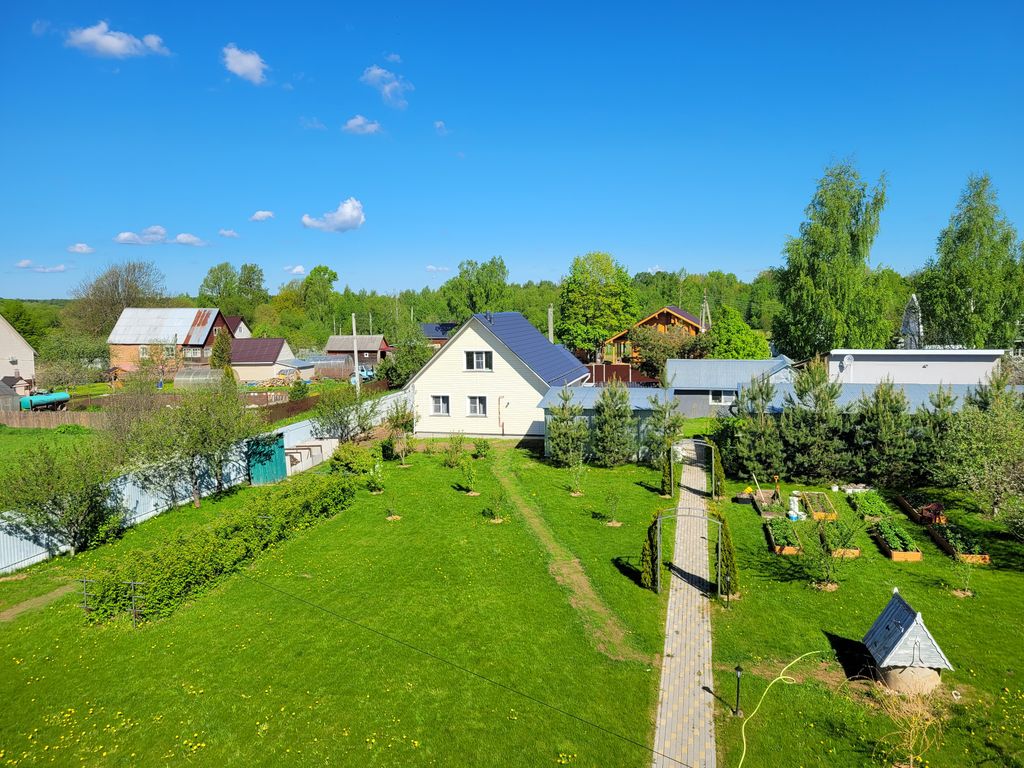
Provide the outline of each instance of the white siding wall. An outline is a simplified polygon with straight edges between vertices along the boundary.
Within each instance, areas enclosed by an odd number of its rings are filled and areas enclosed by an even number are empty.
[[[271,364],[260,365],[254,364],[240,364],[231,366],[240,382],[256,382],[265,381],[275,377],[281,368],[278,362]],[[285,342],[278,357],[278,361],[294,359],[294,355],[289,345]]]
[[[956,384],[975,385],[986,380],[1002,355],[1001,351],[994,351],[988,354],[977,354],[965,355],[954,352],[937,350],[924,354],[914,351],[903,354],[873,354],[865,349],[852,352],[854,360],[850,365],[841,365],[845,354],[834,354],[829,356],[829,376],[843,383],[878,383],[888,377],[895,383],[932,384]]]
[[[18,375],[27,380],[35,379],[34,352],[29,345],[6,320],[0,318],[0,377],[13,376]]]
[[[481,332],[475,320],[466,329],[440,349],[412,386],[416,419],[416,435],[443,435],[460,432],[472,435],[517,437],[544,435],[544,415],[539,403],[548,389],[520,359],[486,331]],[[493,371],[466,371],[465,366],[465,351],[493,351]],[[472,395],[487,396],[487,416],[468,416],[468,398]],[[432,395],[449,395],[450,416],[432,416]]]

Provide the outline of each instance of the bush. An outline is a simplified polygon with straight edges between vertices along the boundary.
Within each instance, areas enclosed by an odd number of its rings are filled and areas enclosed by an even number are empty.
[[[374,493],[378,493],[384,490],[384,475],[382,465],[380,461],[376,461],[371,470],[366,476],[366,486],[369,491]]]
[[[956,525],[934,525],[933,529],[943,537],[951,546],[957,554],[972,554],[976,555],[985,554],[984,549],[981,544],[970,532]]]
[[[310,389],[308,384],[302,379],[298,379],[290,386],[288,397],[289,401],[296,401],[308,398]]]
[[[88,434],[90,430],[80,425],[74,424],[64,424],[55,428],[55,433],[63,435],[79,435]]]
[[[330,472],[341,472],[348,475],[361,476],[367,475],[374,469],[375,457],[371,451],[364,446],[349,442],[345,442],[339,445],[331,457],[329,464]]]
[[[717,446],[712,450],[713,458],[713,478],[715,498],[720,498],[724,496],[725,492],[725,475],[721,457],[721,451]]]
[[[476,491],[476,478],[477,480],[476,470],[473,461],[468,455],[464,455],[461,462],[461,470],[463,478],[463,486],[467,492],[472,493]]]
[[[396,438],[388,436],[379,443],[382,458],[387,461],[391,461],[398,458],[398,454],[396,450]]]
[[[721,571],[723,583],[719,585],[723,594],[737,594],[739,590],[739,583],[738,566],[735,549],[727,519],[722,513],[714,514],[721,522]]]
[[[339,476],[305,474],[267,489],[243,509],[230,513],[210,524],[190,531],[151,550],[126,559],[109,569],[88,574],[94,581],[90,591],[96,596],[89,599],[92,620],[105,620],[131,608],[131,592],[124,582],[137,581],[143,614],[148,619],[168,616],[185,601],[205,591],[265,550],[347,507],[354,497],[355,489],[351,479]]]
[[[465,438],[463,433],[457,432],[450,435],[447,445],[444,451],[444,456],[443,463],[445,467],[452,468],[458,468],[461,464],[463,459]]]
[[[656,578],[656,569],[660,566],[657,562],[657,521],[656,516],[648,527],[641,554],[640,567],[640,582],[642,587],[654,590]]]
[[[475,458],[480,459],[486,458],[491,454],[492,446],[488,440],[481,438],[474,439],[474,454]]]

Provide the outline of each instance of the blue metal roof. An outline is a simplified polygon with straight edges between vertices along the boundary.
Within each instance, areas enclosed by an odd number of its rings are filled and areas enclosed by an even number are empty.
[[[478,313],[473,316],[501,341],[533,371],[549,385],[558,386],[580,380],[588,375],[588,369],[563,346],[550,343],[547,338],[519,312],[499,312],[495,313]]]
[[[458,328],[460,324],[453,322],[441,322],[439,323],[420,323],[420,327],[424,335],[429,339],[446,339],[451,335],[452,331]]]
[[[752,378],[770,376],[791,367],[793,360],[783,355],[773,358],[758,360],[697,359],[671,359],[666,362],[666,374],[673,388],[687,390],[736,390],[749,383]]]
[[[666,397],[672,399],[672,391],[659,388],[639,387],[629,387],[627,390],[632,410],[651,410],[650,397],[660,400]],[[574,386],[568,388],[572,395],[572,402],[581,406],[586,410],[591,410],[604,388],[591,386]],[[543,410],[561,404],[560,394],[562,386],[552,386],[539,404]]]
[[[963,406],[967,395],[977,388],[976,385],[959,384],[955,385],[923,384],[908,384],[894,383],[894,389],[903,391],[907,399],[909,411],[914,411],[923,406],[930,407],[929,396],[941,387],[950,391],[957,398],[952,407],[954,411],[959,411]],[[837,402],[839,408],[848,408],[854,406],[861,396],[870,396],[878,385],[874,383],[843,383]],[[796,400],[795,388],[791,382],[777,383],[775,396],[768,409],[773,412],[781,412],[784,407],[787,395]]]

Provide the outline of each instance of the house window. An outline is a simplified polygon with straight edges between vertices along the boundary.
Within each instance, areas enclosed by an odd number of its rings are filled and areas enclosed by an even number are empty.
[[[468,416],[474,416],[485,417],[487,414],[487,398],[484,396],[468,396]]]
[[[466,370],[476,370],[493,371],[493,353],[490,351],[468,351],[465,353],[466,361]]]
[[[431,397],[431,415],[450,416],[450,400],[448,395],[436,395]]]
[[[163,353],[166,358],[173,358],[176,350],[174,345],[164,345],[163,349]]]
[[[737,394],[735,390],[711,390],[709,396],[709,403],[715,405],[729,405],[733,403]]]
[[[212,348],[208,347],[204,348],[203,347],[202,353],[203,357],[209,357],[211,356]]]
[[[189,347],[184,349],[184,354],[186,358],[200,358],[202,355],[202,349],[198,348]]]
[[[140,360],[149,358],[149,349],[148,345],[141,345],[139,348],[139,358]]]

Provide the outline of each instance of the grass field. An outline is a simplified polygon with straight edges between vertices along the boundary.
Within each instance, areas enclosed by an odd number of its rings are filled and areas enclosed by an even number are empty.
[[[893,723],[882,714],[867,682],[847,682],[839,657],[853,674],[861,668],[856,658],[859,642],[897,587],[922,617],[956,670],[944,673],[938,699],[947,715],[941,730],[934,730],[935,744],[922,755],[929,766],[1021,766],[1024,762],[1024,645],[1019,634],[1024,603],[1024,548],[993,524],[966,513],[964,501],[946,497],[951,519],[971,528],[987,543],[993,565],[975,567],[970,585],[976,596],[958,599],[951,591],[963,584],[953,560],[934,545],[924,529],[897,512],[897,518],[914,537],[925,555],[920,563],[889,562],[865,531],[856,536],[863,555],[849,563],[837,592],[822,592],[810,586],[806,558],[777,556],[768,552],[760,518],[750,505],[723,503],[737,551],[742,581],[742,599],[713,609],[714,656],[718,702],[717,734],[719,754],[725,765],[737,765],[742,751],[740,720],[728,714],[735,697],[735,665],[744,666],[742,708],[749,717],[766,687],[787,663],[810,651],[818,652],[791,669],[796,685],[775,684],[747,729],[746,767],[891,765],[902,756],[892,751]],[[798,523],[799,535],[808,549],[815,544],[814,523]],[[860,521],[838,493],[833,496],[842,517],[852,523]],[[742,484],[730,483],[731,494],[742,490]]]
[[[657,479],[652,471],[630,467],[589,472],[582,499],[568,496],[564,474],[508,447],[478,461],[481,496],[474,498],[455,490],[461,478],[432,455],[412,455],[409,470],[388,464],[383,495],[360,491],[354,506],[263,556],[253,566],[163,620],[133,630],[128,619],[97,627],[85,623],[75,594],[0,625],[0,762],[14,764],[150,765],[177,762],[210,765],[648,765],[658,674],[654,656],[661,649],[665,598],[640,589],[631,578],[648,520],[666,502],[650,491]],[[0,583],[4,603],[59,582],[112,558],[128,557],[261,491],[247,489],[197,510],[179,509],[148,521],[116,544],[79,557],[35,566],[24,580]],[[494,500],[503,481],[515,510],[500,526],[487,521],[480,512]],[[609,528],[603,514],[623,523]],[[390,510],[402,519],[384,520]]]
[[[63,434],[54,429],[13,428],[0,425],[0,456],[4,457],[13,455],[17,452],[28,450],[42,443],[46,443],[58,446],[75,444],[94,439],[95,433],[90,430],[80,431],[76,428],[71,434]]]

